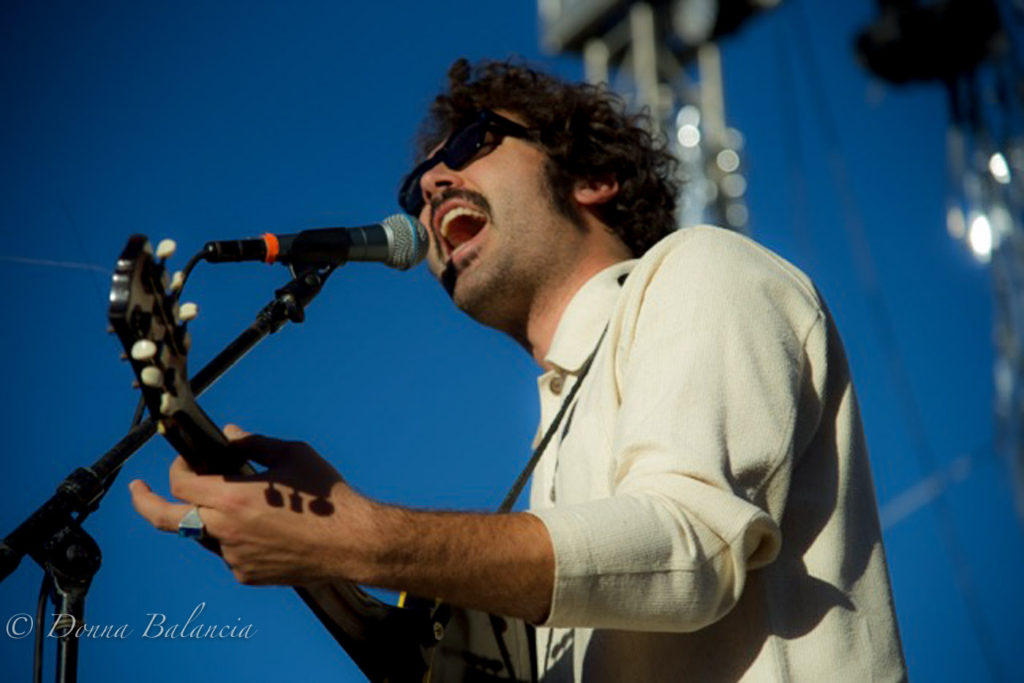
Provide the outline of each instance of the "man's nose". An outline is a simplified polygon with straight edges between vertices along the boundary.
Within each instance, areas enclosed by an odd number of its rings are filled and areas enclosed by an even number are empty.
[[[461,187],[463,182],[460,174],[441,162],[434,166],[422,175],[420,182],[420,187],[425,203],[429,206],[432,199],[445,190],[457,187]]]

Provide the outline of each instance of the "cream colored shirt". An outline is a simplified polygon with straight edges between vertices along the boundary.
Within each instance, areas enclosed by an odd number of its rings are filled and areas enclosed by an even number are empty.
[[[781,258],[736,233],[709,227],[685,229],[664,239],[639,260],[620,263],[595,276],[576,294],[560,321],[546,360],[555,368],[539,378],[542,434],[606,326],[608,331],[570,411],[534,472],[530,510],[545,523],[555,547],[555,582],[549,619],[538,630],[538,666],[544,681],[894,681],[905,675],[865,443],[844,353],[828,313],[808,278]]]

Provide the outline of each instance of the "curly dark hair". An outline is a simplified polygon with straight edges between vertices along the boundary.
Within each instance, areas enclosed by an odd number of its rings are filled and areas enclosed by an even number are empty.
[[[512,61],[483,61],[473,64],[461,57],[448,70],[448,89],[435,97],[417,137],[417,153],[422,159],[456,129],[474,119],[482,109],[502,110],[521,116],[529,127],[539,129],[540,142],[548,154],[547,177],[557,209],[580,225],[581,221],[571,198],[575,181],[613,176],[620,186],[616,197],[597,209],[598,215],[622,240],[637,257],[676,227],[675,212],[678,182],[675,178],[677,163],[660,137],[652,134],[647,113],[629,114],[622,99],[602,86],[566,83],[550,75]]]

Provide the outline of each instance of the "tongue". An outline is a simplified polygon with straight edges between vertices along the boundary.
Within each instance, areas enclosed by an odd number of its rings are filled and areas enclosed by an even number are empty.
[[[479,217],[467,215],[463,215],[455,218],[451,221],[447,227],[447,241],[455,248],[468,241],[474,237],[484,226],[485,220]]]

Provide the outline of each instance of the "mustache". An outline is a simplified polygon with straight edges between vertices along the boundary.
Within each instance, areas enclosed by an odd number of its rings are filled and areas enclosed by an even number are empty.
[[[430,203],[431,215],[431,223],[433,223],[433,217],[439,207],[444,203],[452,199],[459,199],[467,202],[490,216],[491,212],[490,204],[484,196],[476,192],[458,188],[450,188],[443,191],[431,199]]]

